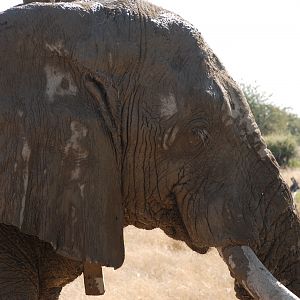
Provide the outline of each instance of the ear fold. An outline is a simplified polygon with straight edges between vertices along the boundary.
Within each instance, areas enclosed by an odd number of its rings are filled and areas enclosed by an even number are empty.
[[[119,129],[118,121],[120,113],[118,110],[118,96],[115,89],[113,88],[112,84],[104,74],[100,75],[98,71],[97,77],[93,77],[90,75],[85,75],[83,78],[83,82],[88,92],[93,100],[92,102],[96,111],[99,113],[98,115],[100,119],[104,122],[107,133],[109,133],[113,136],[118,135],[118,127]],[[114,138],[114,144],[117,145],[119,141]]]

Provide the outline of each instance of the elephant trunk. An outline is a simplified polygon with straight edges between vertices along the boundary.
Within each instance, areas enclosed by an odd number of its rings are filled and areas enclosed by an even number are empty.
[[[277,205],[272,209],[276,211],[276,207],[278,207],[279,213],[274,213],[270,212],[270,208],[267,208],[266,213],[268,215],[271,222],[267,229],[261,230],[261,243],[257,247],[253,249],[267,269],[283,284],[292,291],[299,297],[300,295],[300,222],[299,217],[294,209],[292,197],[286,185],[284,185],[280,193],[277,194],[272,200]],[[281,206],[281,203],[285,203],[289,205]],[[270,218],[270,215],[274,217]]]
[[[260,233],[260,241],[256,244],[250,244],[251,248],[248,246],[229,246],[218,249],[236,281],[236,286],[237,296],[242,299],[282,299],[299,299],[300,293],[300,226],[299,217],[291,205],[285,205],[282,208],[282,203],[291,203],[291,195],[285,187],[271,200],[277,203],[275,209],[276,212],[272,211],[270,207],[267,207],[263,220],[268,223],[267,226],[262,226]]]

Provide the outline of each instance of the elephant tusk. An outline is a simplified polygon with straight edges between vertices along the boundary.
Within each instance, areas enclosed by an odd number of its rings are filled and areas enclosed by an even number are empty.
[[[231,246],[224,248],[218,248],[218,250],[224,261],[225,261],[234,277],[241,283],[254,299],[269,300],[294,300],[299,298],[289,290],[275,278],[261,262],[253,251],[249,246]]]

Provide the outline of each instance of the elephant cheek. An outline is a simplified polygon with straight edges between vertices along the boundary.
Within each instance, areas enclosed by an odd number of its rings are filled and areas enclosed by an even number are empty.
[[[194,245],[198,247],[222,247],[233,243],[242,244],[247,244],[258,239],[258,232],[255,231],[251,219],[243,213],[243,208],[239,206],[239,201],[227,200],[221,195],[216,195],[208,201],[206,197],[197,195],[193,195],[185,198],[182,202],[178,202],[179,209],[184,223],[190,237]]]

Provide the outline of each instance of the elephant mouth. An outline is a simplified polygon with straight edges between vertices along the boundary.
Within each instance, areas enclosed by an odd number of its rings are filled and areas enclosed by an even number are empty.
[[[239,281],[254,299],[278,299],[293,300],[300,299],[290,291],[273,276],[261,262],[253,251],[249,246],[231,246],[224,248],[218,248],[218,250],[224,261],[225,261],[234,277]]]

